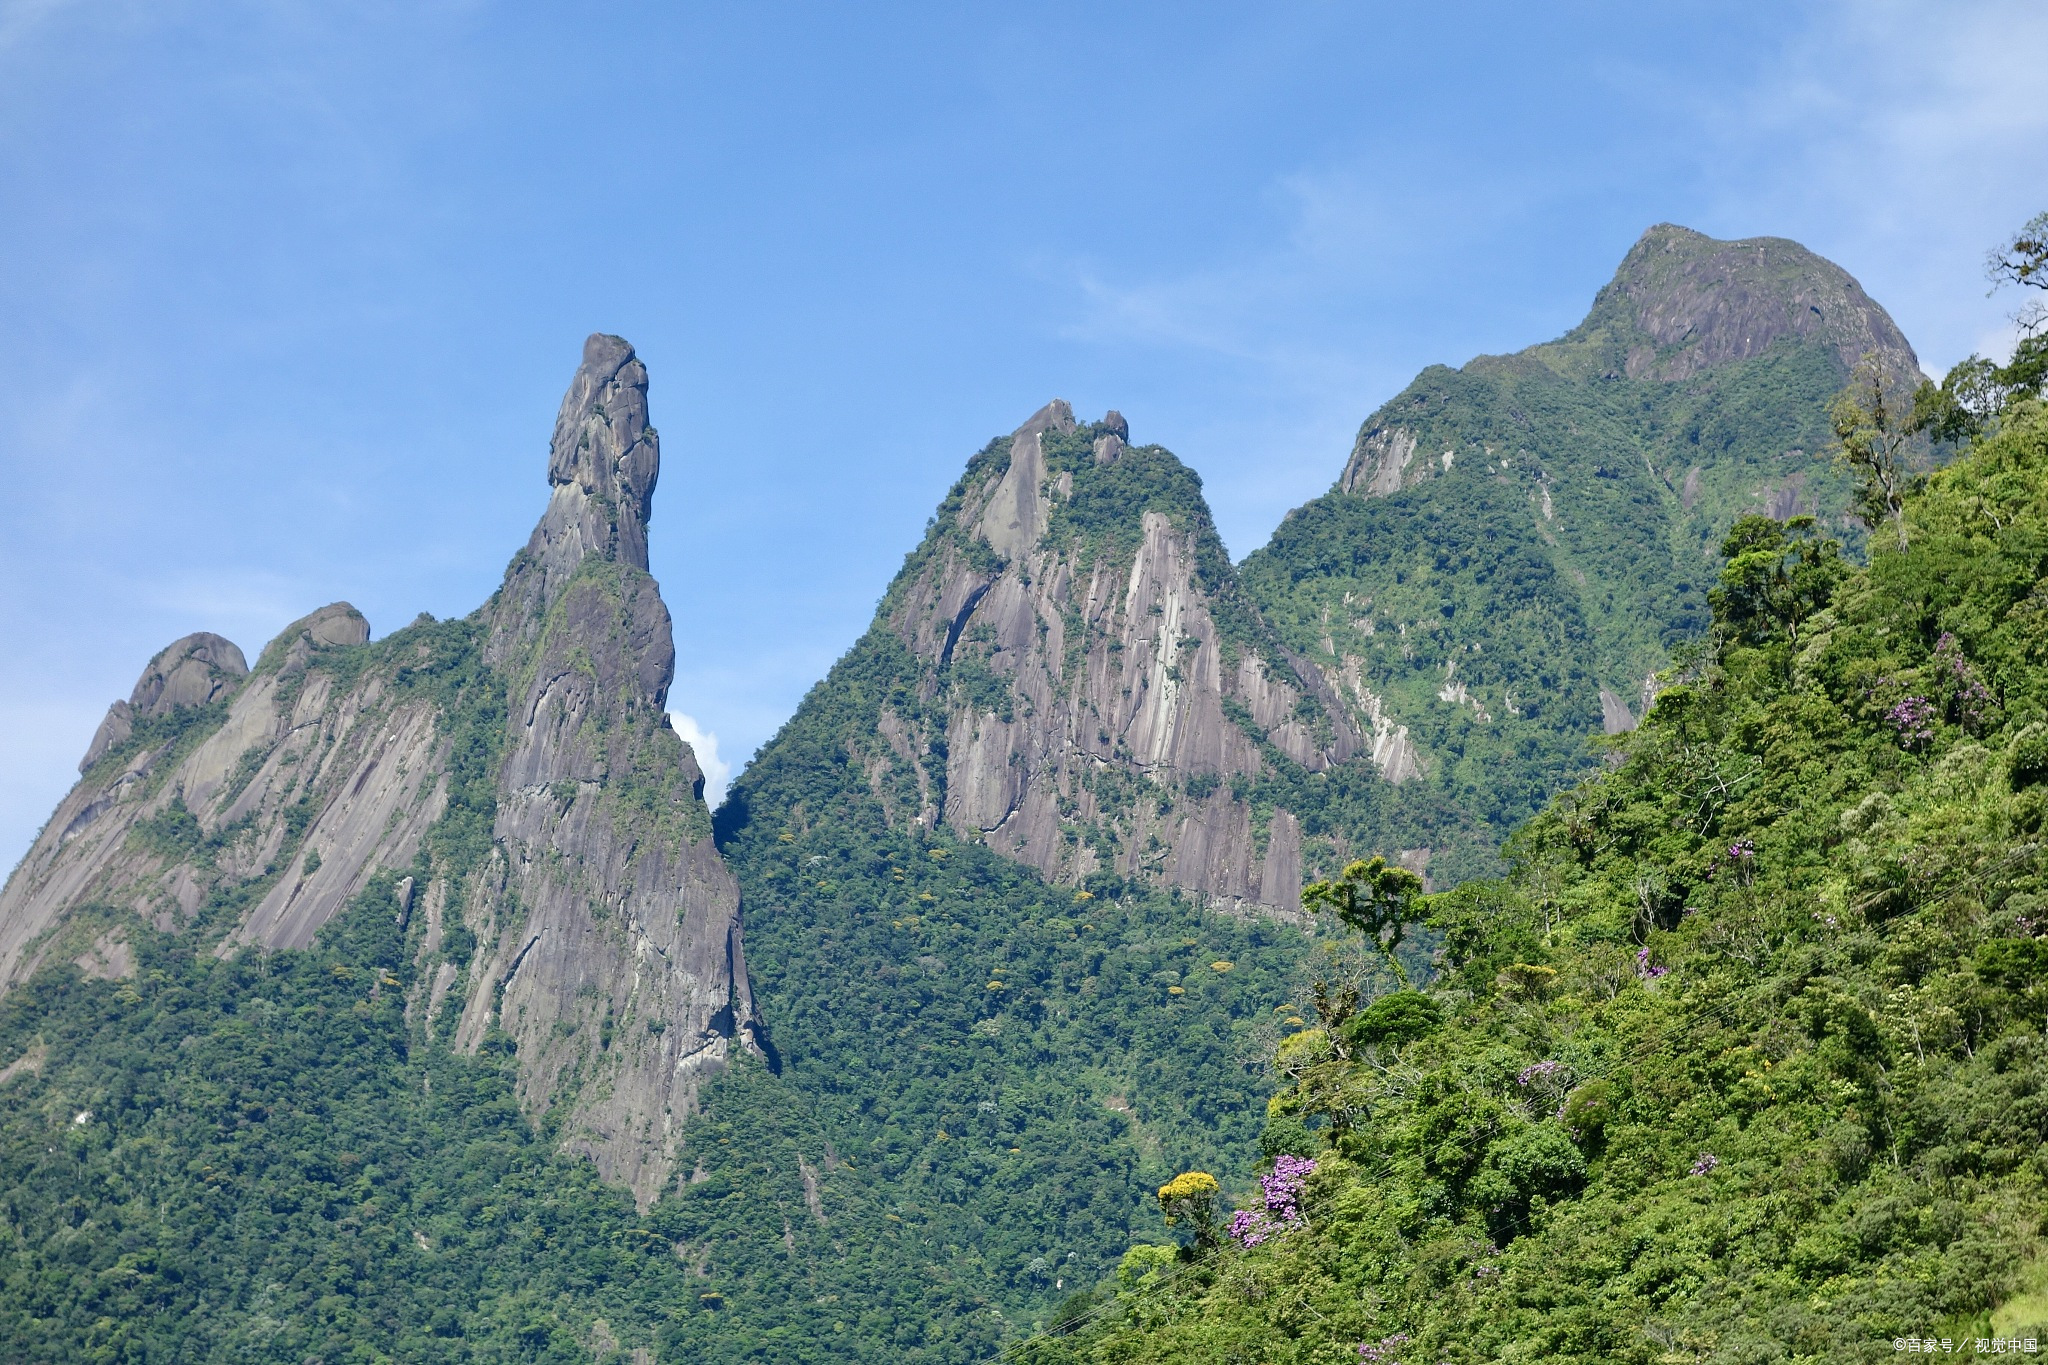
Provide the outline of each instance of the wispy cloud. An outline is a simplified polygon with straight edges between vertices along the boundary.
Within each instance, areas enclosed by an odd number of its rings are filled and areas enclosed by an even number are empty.
[[[1096,260],[1040,261],[1037,272],[1050,283],[1072,290],[1076,305],[1060,332],[1067,339],[1106,345],[1140,345],[1199,353],[1212,358],[1252,365],[1307,392],[1355,383],[1366,367],[1345,327],[1329,325],[1347,306],[1393,286],[1405,293],[1424,222],[1450,216],[1447,190],[1395,190],[1360,166],[1344,163],[1289,171],[1263,188],[1272,227],[1267,236],[1175,271],[1148,270],[1140,263],[1110,265]]]
[[[254,568],[228,567],[197,567],[133,580],[129,586],[130,600],[171,621],[190,622],[192,628],[209,630],[234,638],[252,658],[281,628],[325,603],[325,599],[299,579]]]
[[[2039,99],[2041,72],[2048,67],[2048,10],[2026,0],[1937,6],[1841,0],[1738,89],[1700,98],[1700,124],[1719,155],[1709,159],[1715,197],[1725,217],[1773,221],[1841,259],[1896,316],[1936,371],[1973,349],[1999,346],[2011,301],[1985,300],[1983,252],[2048,203],[2048,103]]]
[[[669,712],[672,726],[693,751],[705,780],[704,799],[715,809],[723,799],[731,778],[731,764],[720,757],[718,736],[702,728],[694,718],[682,712]]]
[[[33,40],[50,20],[64,10],[76,8],[79,0],[4,0],[0,5],[0,54],[4,54]]]

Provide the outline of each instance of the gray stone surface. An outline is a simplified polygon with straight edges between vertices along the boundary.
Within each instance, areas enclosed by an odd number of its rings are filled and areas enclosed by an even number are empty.
[[[109,752],[132,737],[134,710],[127,700],[118,700],[111,704],[106,715],[96,730],[86,753],[77,766],[82,775]]]
[[[1283,810],[1261,832],[1229,781],[1263,770],[1258,744],[1225,710],[1241,705],[1280,750],[1314,771],[1365,752],[1366,745],[1320,674],[1275,650],[1273,658],[1229,651],[1196,570],[1199,533],[1152,512],[1143,517],[1141,543],[1122,560],[1083,561],[1080,545],[1059,543],[1049,532],[1053,499],[1069,495],[1068,482],[1048,479],[1041,437],[1076,430],[1070,408],[1056,399],[1012,435],[1007,467],[968,492],[957,523],[996,552],[998,567],[949,544],[898,593],[887,623],[935,677],[959,652],[972,652],[1010,687],[1009,715],[963,705],[952,712],[943,733],[930,733],[885,707],[870,749],[859,756],[878,794],[890,769],[914,768],[920,808],[889,810],[894,821],[946,826],[1068,883],[1105,866],[1199,893],[1216,904],[1298,909],[1303,860],[1299,825]],[[1328,723],[1326,741],[1296,711],[1306,697]],[[1123,439],[1114,432],[1097,433],[1096,459]]]
[[[646,568],[646,522],[659,467],[658,436],[647,421],[645,370],[624,341],[594,335],[563,403],[550,453],[548,509],[479,615],[487,659],[512,686],[491,847],[480,871],[454,886],[431,860],[423,888],[415,875],[428,831],[448,806],[449,744],[433,702],[395,684],[407,647],[399,635],[339,671],[320,664],[369,641],[369,622],[342,602],[296,621],[267,646],[252,676],[235,646],[215,635],[191,635],[153,658],[131,699],[109,710],[75,787],[0,894],[0,992],[47,961],[74,960],[103,975],[129,969],[125,940],[87,937],[67,917],[83,904],[124,906],[162,930],[180,930],[215,890],[258,882],[263,895],[215,948],[220,954],[303,947],[381,871],[406,875],[421,976],[407,1016],[422,1023],[458,1009],[457,1045],[475,1049],[494,1026],[518,1040],[519,1094],[533,1116],[555,1112],[565,1141],[648,1205],[673,1175],[676,1142],[704,1081],[761,1035],[746,973],[736,884],[713,847],[695,757],[667,723],[664,705],[675,662],[670,617]],[[209,834],[239,831],[204,863],[170,863],[129,832],[180,802]],[[99,763],[134,734],[134,718],[224,699],[227,715],[201,737]],[[450,922],[462,922],[477,938],[466,967],[441,957]]]
[[[526,554],[540,568],[542,584],[551,592],[591,554],[641,570],[647,569],[647,529],[659,467],[658,436],[648,421],[647,372],[628,343],[614,335],[594,334],[586,341],[583,360],[559,410],[551,442],[548,475],[552,493],[548,509],[529,540]]]
[[[1417,440],[1413,433],[1399,426],[1372,428],[1362,432],[1339,482],[1343,491],[1367,497],[1385,496],[1398,491],[1408,483],[1427,477],[1430,467],[1426,460],[1417,468],[1415,460]]]
[[[1648,230],[1625,258],[1608,290],[1618,291],[1633,305],[1634,321],[1649,343],[1630,353],[1626,367],[1630,377],[1680,381],[1711,368],[1762,354],[1783,337],[1817,340],[1832,347],[1843,366],[1852,367],[1866,354],[1876,354],[1893,374],[1911,384],[1920,374],[1916,355],[1894,322],[1846,271],[1795,242],[1774,237],[1722,242],[1674,224],[1660,224]]]
[[[136,715],[164,715],[179,707],[207,704],[230,691],[250,672],[240,649],[222,636],[201,632],[182,638],[158,653],[144,670],[128,700]]]

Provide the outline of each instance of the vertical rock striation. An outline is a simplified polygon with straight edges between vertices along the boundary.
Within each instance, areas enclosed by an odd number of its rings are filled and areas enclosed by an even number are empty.
[[[819,696],[873,698],[843,709],[839,743],[891,820],[981,841],[1058,881],[1078,885],[1098,871],[1145,879],[1191,891],[1217,905],[1298,909],[1304,857],[1301,824],[1284,800],[1254,800],[1253,789],[1281,772],[1318,775],[1370,748],[1321,675],[1285,650],[1243,601],[1193,474],[1159,446],[1132,446],[1120,414],[1085,426],[1057,399],[974,458],[888,592],[867,638],[821,687]]]
[[[341,602],[288,626],[249,669],[239,648],[215,634],[188,635],[153,658],[128,699],[112,705],[81,765],[81,778],[0,894],[0,991],[49,962],[72,961],[100,976],[133,969],[124,940],[136,916],[158,930],[187,932],[220,954],[304,948],[338,913],[370,896],[399,917],[422,969],[413,1011],[421,1037],[473,1050],[501,1037],[517,1050],[520,1094],[530,1114],[554,1113],[565,1142],[648,1204],[672,1173],[678,1122],[695,1107],[701,1083],[760,1035],[744,963],[736,885],[712,846],[695,757],[667,723],[664,705],[675,662],[670,618],[647,568],[647,527],[659,464],[658,436],[648,421],[645,370],[625,341],[593,335],[561,409],[549,454],[549,507],[494,598],[466,621],[419,622],[372,645],[368,621]]]

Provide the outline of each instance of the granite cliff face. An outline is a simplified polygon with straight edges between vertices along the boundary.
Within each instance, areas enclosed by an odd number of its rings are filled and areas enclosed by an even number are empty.
[[[480,940],[455,1041],[472,1049],[497,1027],[519,1042],[522,1098],[535,1113],[568,1099],[567,1139],[648,1203],[672,1173],[678,1121],[694,1108],[699,1087],[737,1047],[758,1048],[759,1026],[746,974],[736,884],[713,848],[695,756],[669,726],[664,706],[675,665],[671,620],[646,566],[647,520],[659,466],[658,436],[648,422],[645,370],[625,341],[594,335],[559,415],[551,448],[549,509],[482,616],[490,623],[484,658],[507,683],[507,740],[499,771],[493,852],[460,908]]]
[[[1133,446],[1119,414],[1085,427],[1057,400],[974,458],[888,592],[868,638],[850,659],[888,675],[871,709],[857,710],[842,743],[892,824],[946,829],[1026,863],[1056,882],[1078,884],[1100,870],[1193,891],[1213,904],[1298,909],[1304,862],[1302,823],[1285,804],[1250,800],[1250,787],[1279,768],[1318,774],[1372,749],[1319,672],[1302,669],[1244,603],[1193,474],[1159,446]],[[845,665],[821,687],[843,693],[854,686]]]
[[[303,947],[341,910],[369,896],[406,924],[408,949],[429,969],[411,1009],[421,1033],[471,1051],[501,1036],[517,1049],[520,1096],[531,1114],[556,1113],[564,1142],[649,1203],[672,1173],[678,1122],[693,1110],[701,1083],[759,1034],[744,963],[736,885],[714,850],[695,757],[668,725],[663,705],[675,663],[670,619],[646,567],[647,522],[659,464],[658,438],[647,419],[645,370],[625,341],[594,335],[561,409],[549,458],[550,506],[492,600],[466,621],[420,622],[371,645],[368,621],[345,603],[323,608],[286,629],[249,670],[239,649],[217,635],[190,635],[154,657],[128,700],[114,703],[86,755],[80,780],[0,894],[0,989],[66,958],[101,976],[127,970],[126,926],[134,915],[222,955]]]
[[[1412,735],[1403,763],[1503,834],[1587,768],[1590,737],[1634,726],[1673,647],[1706,629],[1706,596],[1728,526],[1741,514],[1815,514],[1830,533],[1858,539],[1844,480],[1828,463],[1827,403],[1866,354],[1903,379],[1918,375],[1917,359],[1896,325],[1845,271],[1793,242],[1772,238],[1720,242],[1679,226],[1657,225],[1633,246],[1580,325],[1560,339],[1508,356],[1480,356],[1459,370],[1434,365],[1366,420],[1331,492],[1295,511],[1241,568],[1246,591],[1283,639],[1330,680],[1358,723]]]

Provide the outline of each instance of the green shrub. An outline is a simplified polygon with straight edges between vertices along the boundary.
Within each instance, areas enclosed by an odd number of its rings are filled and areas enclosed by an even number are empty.
[[[2016,791],[2048,780],[2048,724],[2034,722],[2015,735],[2008,745],[2006,763],[2010,784]]]
[[[1424,1037],[1439,1027],[1443,1019],[1443,1009],[1433,997],[1419,991],[1405,990],[1380,997],[1345,1027],[1353,1044],[1403,1044]]]

